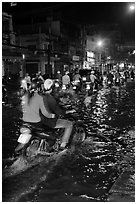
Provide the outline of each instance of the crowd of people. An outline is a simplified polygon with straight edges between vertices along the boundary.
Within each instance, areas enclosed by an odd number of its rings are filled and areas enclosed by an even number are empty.
[[[53,93],[55,86],[55,81],[57,80],[60,86],[60,88],[64,86],[69,89],[71,86],[76,87],[75,91],[80,92],[78,91],[83,91],[83,87],[87,86],[87,83],[90,88],[90,95],[101,86],[107,86],[111,87],[113,85],[118,86],[126,82],[128,78],[134,80],[135,74],[133,70],[130,72],[127,70],[122,72],[118,71],[112,71],[102,73],[96,70],[89,71],[86,75],[79,72],[81,71],[77,69],[70,73],[67,70],[64,75],[61,75],[60,71],[58,71],[54,79],[46,79],[42,76],[41,72],[38,72],[35,77],[30,77],[28,73],[26,73],[25,77],[22,79],[21,88],[23,91],[21,96],[23,117],[22,118],[23,122],[31,124],[36,127],[47,126],[51,128],[64,128],[64,133],[62,137],[62,142],[60,146],[61,149],[65,149],[67,145],[72,132],[73,126],[73,122],[65,119],[60,118],[60,116],[65,116],[66,111],[62,109],[55,98]],[[85,101],[86,105],[88,103]],[[89,103],[89,97],[88,100]]]
[[[44,80],[40,73],[36,74],[37,78],[33,78],[32,81],[30,77],[27,73],[24,79],[23,79],[25,84],[26,81],[26,85],[23,84],[23,94],[21,95],[23,118],[22,116],[23,123],[28,123],[37,128],[42,127],[58,128],[56,129],[62,128],[64,129],[64,133],[62,137],[62,141],[60,147],[60,149],[64,149],[68,145],[69,139],[70,138],[73,127],[73,122],[65,119],[63,119],[59,116],[65,116],[66,111],[60,107],[52,93],[55,85],[54,80],[50,79],[48,79]],[[41,91],[42,88],[42,93]]]

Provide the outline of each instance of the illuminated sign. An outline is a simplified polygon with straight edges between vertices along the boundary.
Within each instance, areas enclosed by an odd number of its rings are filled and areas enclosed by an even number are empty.
[[[95,56],[93,52],[91,52],[87,51],[87,57],[91,58],[95,58],[93,57]]]
[[[79,56],[73,56],[72,59],[74,61],[79,61],[80,60]]]

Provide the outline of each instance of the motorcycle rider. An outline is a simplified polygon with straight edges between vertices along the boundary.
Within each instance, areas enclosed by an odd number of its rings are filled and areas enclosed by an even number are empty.
[[[52,119],[45,117],[41,114],[41,116],[43,124],[44,124],[52,128],[64,128],[65,130],[63,135],[62,140],[60,147],[60,149],[62,149],[66,148],[67,145],[73,128],[73,122],[63,119],[59,119],[59,116],[63,116],[65,115],[65,111],[60,108],[55,98],[51,95],[53,90],[54,84],[53,80],[51,79],[46,79],[44,83],[44,87],[45,93],[41,96],[43,96],[44,104],[48,112],[55,114],[57,116],[53,119],[52,117]]]
[[[22,106],[23,118],[22,116],[23,125],[27,124],[32,126],[34,128],[39,128],[43,127],[43,126],[40,115],[40,110],[44,116],[48,118],[54,118],[55,116],[55,114],[49,113],[47,109],[45,108],[42,96],[38,93],[37,88],[37,83],[33,83],[35,82],[31,83],[29,90],[25,92],[21,99],[22,100],[21,104]],[[21,144],[18,149],[18,146],[15,151],[19,151],[24,145],[25,144]]]
[[[42,96],[39,95],[37,89],[37,84],[32,82],[30,90],[23,95],[22,98],[22,106],[23,114],[23,118],[22,118],[25,123],[31,123],[36,126],[41,126],[41,120],[39,112],[40,110],[44,116],[48,118],[54,118],[55,116],[55,114],[49,113],[47,109],[45,108]]]

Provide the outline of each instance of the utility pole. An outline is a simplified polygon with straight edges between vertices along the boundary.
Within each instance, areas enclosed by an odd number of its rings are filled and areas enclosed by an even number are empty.
[[[50,71],[50,60],[52,47],[51,42],[51,23],[52,19],[50,18],[48,18],[49,26],[49,41],[47,53],[47,54],[48,59],[47,64],[48,73],[49,71],[51,75],[52,73],[52,71]]]

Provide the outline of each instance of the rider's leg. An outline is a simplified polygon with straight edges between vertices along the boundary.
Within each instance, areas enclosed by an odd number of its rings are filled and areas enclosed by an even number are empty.
[[[64,134],[62,138],[62,140],[61,147],[65,147],[67,144],[69,140],[73,127],[73,122],[66,120],[62,119],[58,119],[56,123],[56,126],[53,128],[65,128]]]

